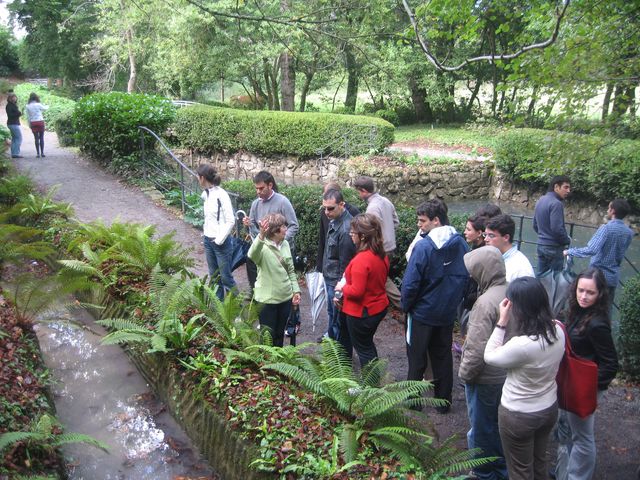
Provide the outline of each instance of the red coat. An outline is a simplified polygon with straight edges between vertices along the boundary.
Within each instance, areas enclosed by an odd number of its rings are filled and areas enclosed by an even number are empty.
[[[363,317],[363,309],[366,307],[369,316],[375,315],[383,311],[389,304],[385,287],[389,269],[389,260],[387,256],[383,260],[370,250],[366,250],[357,253],[345,269],[346,284],[343,288],[343,303],[342,310],[345,314],[355,317]]]

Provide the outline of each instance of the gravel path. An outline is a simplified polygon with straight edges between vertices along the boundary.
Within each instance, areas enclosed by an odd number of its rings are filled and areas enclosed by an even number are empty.
[[[206,272],[200,233],[161,205],[156,203],[137,188],[125,184],[113,175],[106,173],[72,149],[58,147],[56,135],[48,132],[45,137],[46,159],[36,159],[31,133],[23,126],[23,158],[16,162],[18,168],[32,177],[37,184],[43,188],[60,185],[55,199],[72,203],[78,219],[85,221],[101,219],[108,223],[118,219],[122,221],[154,224],[160,234],[175,232],[175,237],[183,246],[192,247],[198,275]],[[598,457],[598,466],[595,479],[631,480],[636,478],[636,469],[640,463],[640,389],[622,384],[614,384],[599,409],[596,420]],[[390,374],[398,380],[404,379],[407,369],[403,327],[389,316],[379,327],[376,337],[380,357],[388,359]],[[463,388],[455,377],[452,411],[445,416],[430,411],[436,436],[442,439],[457,433],[460,446],[465,447],[468,425]],[[315,332],[312,331],[308,295],[303,295],[303,303],[301,307],[302,329],[298,341],[315,341],[326,324],[326,317],[322,318]],[[240,268],[234,274],[239,284],[246,287],[247,283],[244,269]],[[4,115],[4,107],[0,114]]]

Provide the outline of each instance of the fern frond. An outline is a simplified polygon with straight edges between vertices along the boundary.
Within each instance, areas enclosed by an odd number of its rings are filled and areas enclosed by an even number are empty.
[[[324,338],[321,345],[322,357],[322,365],[324,372],[324,378],[347,378],[355,380],[351,359],[347,355],[342,345],[338,342],[328,338]]]
[[[18,442],[31,440],[36,441],[40,441],[45,440],[47,436],[41,433],[35,432],[7,432],[0,435],[0,452],[6,448]]]
[[[124,330],[114,332],[110,333],[104,337],[100,342],[104,345],[108,345],[124,343],[149,343],[151,335],[150,332],[140,333],[142,332],[135,332]]]
[[[79,433],[64,433],[56,436],[52,446],[58,446],[71,443],[81,443],[95,447],[109,453],[109,447],[104,443],[88,435]]]
[[[167,337],[162,335],[156,334],[150,338],[151,347],[148,351],[148,353],[153,353],[158,352],[165,353],[171,350],[167,348]]]
[[[137,332],[150,332],[147,328],[137,323],[133,320],[124,318],[110,318],[97,321],[95,322],[109,329],[120,330],[127,330]]]
[[[78,260],[58,260],[58,263],[68,270],[75,273],[81,274],[87,276],[102,276],[101,272],[94,266],[84,261]]]
[[[357,455],[358,449],[358,440],[357,431],[355,427],[351,424],[345,424],[340,432],[340,449],[343,454],[345,462],[350,462],[354,461]]]
[[[321,384],[321,379],[312,376],[306,371],[299,367],[293,365],[281,363],[272,363],[264,365],[263,369],[268,370],[272,370],[292,379],[296,383],[308,389],[314,393],[319,394],[323,393],[323,387]]]

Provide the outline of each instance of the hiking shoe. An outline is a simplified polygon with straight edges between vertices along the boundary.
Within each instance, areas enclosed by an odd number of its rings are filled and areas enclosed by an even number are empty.
[[[12,155],[12,158],[24,158],[23,156],[19,155]]]
[[[43,158],[47,156],[45,154],[41,154],[42,159]]]

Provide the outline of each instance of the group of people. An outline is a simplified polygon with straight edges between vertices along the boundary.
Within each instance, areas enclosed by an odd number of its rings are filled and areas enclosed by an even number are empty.
[[[469,448],[480,449],[480,456],[498,458],[490,463],[474,468],[473,475],[481,479],[547,479],[546,449],[551,431],[557,423],[561,446],[555,474],[558,479],[590,479],[595,469],[594,415],[583,418],[561,410],[559,423],[555,376],[565,351],[565,334],[552,314],[547,293],[526,256],[514,244],[515,222],[495,205],[488,205],[469,217],[462,237],[449,223],[447,204],[439,199],[429,199],[416,208],[418,231],[406,254],[408,262],[400,290],[389,280],[389,268],[396,255],[395,229],[399,220],[392,202],[375,191],[373,179],[360,176],[352,184],[367,207],[363,214],[345,201],[339,184],[330,182],[323,189],[317,269],[323,274],[328,300],[327,336],[340,342],[349,356],[355,349],[362,368],[378,357],[374,336],[391,303],[405,312],[408,380],[423,380],[430,360],[435,397],[441,400],[435,410],[445,415],[451,409],[453,382],[452,340],[455,320],[466,311],[467,324],[458,377],[464,384],[470,428],[467,436]],[[569,238],[565,231],[563,203],[571,188],[567,176],[553,178],[548,192],[536,205],[534,228],[539,235],[538,274],[563,268],[564,255],[593,256],[590,268],[580,274],[572,285],[563,318],[574,352],[598,364],[598,389],[603,393],[617,373],[617,357],[611,334],[610,307],[621,261],[633,233],[621,220],[630,211],[627,201],[618,198],[609,205],[610,222],[600,228],[585,248],[567,248]],[[292,255],[298,223],[292,203],[278,191],[272,174],[262,170],[253,178],[257,196],[243,221],[254,239],[248,253],[248,272],[254,299],[261,304],[259,323],[270,331],[274,345],[282,346],[291,308],[300,303],[300,289],[296,279]],[[234,220],[229,197],[219,186],[221,180],[211,165],[202,165],[198,170],[205,207],[205,248],[210,274],[218,279],[220,293],[237,288],[230,270],[228,240]]]
[[[44,139],[45,125],[43,113],[48,107],[40,102],[39,96],[35,93],[31,93],[25,109],[29,126],[34,136],[37,158],[45,157],[44,150]],[[11,154],[12,158],[24,158],[21,154],[22,136],[20,119],[22,113],[18,105],[18,99],[14,92],[9,92],[7,99],[6,111],[7,117],[7,125],[11,135]]]

